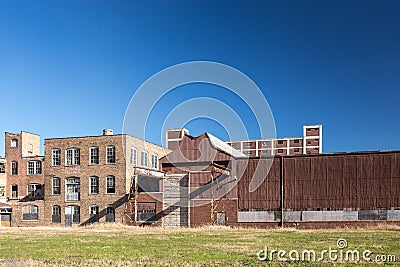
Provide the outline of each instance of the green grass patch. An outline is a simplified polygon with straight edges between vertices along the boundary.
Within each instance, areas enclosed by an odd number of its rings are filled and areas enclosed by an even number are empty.
[[[351,266],[389,265],[397,266],[400,261],[400,227],[380,227],[360,229],[310,230],[280,229],[235,229],[212,227],[207,227],[191,229],[171,229],[128,227],[121,225],[108,226],[100,225],[84,228],[0,228],[0,265],[47,266],[180,266]],[[336,241],[340,238],[345,239],[348,247],[342,249],[345,254],[347,250],[356,250],[361,253],[366,250],[372,251],[370,258],[374,259],[375,255],[395,255],[397,262],[375,262],[331,261],[327,254],[323,261],[310,262],[305,260],[280,262],[275,254],[275,261],[260,261],[257,256],[257,252],[267,246],[268,250],[284,250],[288,253],[292,250],[297,250],[300,254],[304,250],[315,250],[318,258],[322,250],[338,249]]]

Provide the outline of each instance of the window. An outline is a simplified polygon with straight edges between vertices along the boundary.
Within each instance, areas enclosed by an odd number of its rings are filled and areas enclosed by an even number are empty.
[[[246,146],[249,147],[251,147],[252,143],[253,142],[246,142]]]
[[[236,143],[231,143],[231,147],[236,148]]]
[[[307,141],[307,144],[311,144],[311,141]]]
[[[152,154],[152,168],[154,169],[158,169],[158,155],[156,154]]]
[[[38,207],[34,205],[26,205],[28,206],[23,206],[22,211],[22,220],[38,220]]]
[[[68,201],[79,201],[80,199],[80,179],[75,177],[70,177],[72,178],[66,178],[66,190],[65,194],[67,202]]]
[[[40,184],[28,184],[28,196],[31,196],[35,198],[40,197],[42,197],[43,196],[42,191],[42,185]]]
[[[107,146],[106,151],[107,156],[106,161],[107,164],[112,164],[116,162],[115,153],[115,146]]]
[[[153,222],[155,221],[156,211],[155,203],[137,203],[137,217],[139,222]]]
[[[91,205],[89,208],[90,219],[89,220],[90,223],[94,223],[99,221],[99,207],[96,205]]]
[[[73,224],[79,224],[80,222],[80,207],[78,206],[67,206],[65,209],[65,224],[69,226]]]
[[[99,178],[95,176],[91,176],[93,177],[90,177],[90,189],[89,193],[92,194],[98,194],[99,192]]]
[[[299,152],[299,148],[294,148],[294,152]]]
[[[113,206],[107,206],[106,209],[106,222],[115,222],[115,210]]]
[[[28,164],[28,175],[30,175],[41,174],[42,170],[41,172],[41,161],[29,161]]]
[[[80,165],[80,149],[78,148],[68,148],[66,151],[66,164],[67,166],[76,165]]]
[[[106,181],[106,193],[108,194],[112,194],[116,193],[115,186],[115,177],[113,176],[107,176]]]
[[[0,173],[5,173],[5,163],[1,162],[0,163]]]
[[[55,195],[59,195],[61,194],[60,179],[61,178],[55,177],[52,180],[52,194]]]
[[[262,141],[262,146],[267,146],[268,144],[268,142],[266,141]]]
[[[261,150],[261,154],[263,155],[267,155],[267,153],[268,155],[267,150],[263,149],[265,150]]]
[[[246,151],[247,156],[248,155],[252,155],[252,151]]]
[[[99,164],[99,149],[96,145],[95,147],[91,147],[90,150],[90,164],[96,165],[94,164]]]
[[[52,207],[52,223],[61,223],[61,207],[57,205],[56,205]]]
[[[283,153],[283,149],[278,149],[278,153]]]
[[[311,130],[311,128],[307,128],[307,131],[310,132]]]
[[[314,148],[315,151],[319,151],[319,148]]]
[[[11,175],[18,175],[18,162],[14,161],[12,161],[11,166]]]
[[[142,151],[141,154],[141,165],[145,167],[149,166],[148,165],[148,152],[146,151]]]
[[[137,149],[134,147],[132,147],[131,150],[131,164],[135,166],[137,165]]]
[[[278,144],[283,144],[283,140],[278,140]]]
[[[300,142],[300,140],[299,139],[295,139],[294,142],[294,144],[299,144]]]
[[[15,184],[11,186],[11,194],[12,198],[18,198],[18,185]]]
[[[4,197],[5,195],[5,186],[4,185],[0,185],[0,197]]]
[[[53,149],[52,152],[52,166],[60,166],[61,164],[61,150],[59,149]]]
[[[12,139],[11,142],[11,147],[18,147],[18,139]]]

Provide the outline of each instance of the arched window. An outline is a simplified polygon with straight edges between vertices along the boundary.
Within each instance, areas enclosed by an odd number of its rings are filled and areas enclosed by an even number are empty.
[[[38,206],[34,205],[27,205],[22,207],[22,220],[29,221],[37,221],[38,219]]]
[[[106,162],[107,164],[111,164],[116,163],[115,146],[114,146],[111,145],[106,147]]]
[[[11,175],[18,175],[18,162],[16,161],[12,161],[11,164]]]
[[[97,176],[93,176],[91,177],[90,178],[90,186],[89,193],[92,194],[98,194],[99,192],[99,178]]]
[[[154,169],[158,169],[158,155],[156,154],[152,154],[152,168]]]
[[[79,201],[80,199],[80,178],[76,177],[68,177],[70,178],[66,178],[65,184],[66,188],[65,194],[66,198],[66,201]]]
[[[61,223],[61,207],[57,205],[54,205],[52,208],[52,223]]]
[[[106,208],[106,222],[115,222],[115,209],[112,205],[108,205]]]
[[[99,206],[97,205],[93,205],[89,206],[90,222],[90,223],[94,223],[99,222]]]
[[[114,194],[116,193],[115,178],[116,177],[109,175],[111,176],[107,176],[106,181],[106,193],[109,194]]]

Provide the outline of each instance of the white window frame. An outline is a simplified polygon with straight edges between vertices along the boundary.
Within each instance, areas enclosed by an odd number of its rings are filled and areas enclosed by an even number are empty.
[[[41,161],[37,160],[27,161],[27,175],[34,175],[41,174],[42,172],[42,166]]]
[[[53,148],[55,149],[52,149],[52,166],[60,166],[61,164],[61,149],[57,148]],[[58,163],[57,161],[58,158]]]
[[[144,149],[141,153],[141,166],[146,167],[148,167],[148,152],[145,150]]]
[[[89,208],[89,215],[94,215],[99,214],[99,206],[94,204],[92,205],[90,205]],[[97,211],[94,213],[92,213],[92,211]]]
[[[95,195],[99,194],[99,177],[97,176],[93,176],[89,177],[89,194],[91,195]],[[94,185],[92,183],[92,178],[96,178],[97,182],[97,191],[96,193],[92,192],[92,186],[94,189]]]
[[[31,183],[27,185],[27,195],[29,195],[31,191],[32,194],[33,192],[33,197],[37,197],[39,196],[34,194],[38,188],[36,187],[40,186],[40,189],[44,189],[43,188],[41,184],[33,183]],[[30,188],[33,188],[33,190],[30,190]]]
[[[90,165],[98,165],[100,161],[99,152],[99,147],[97,146],[92,146],[91,148],[90,146],[89,153],[90,157],[89,162]],[[94,155],[93,151],[97,151],[97,162],[95,162],[93,161],[94,157]]]
[[[108,145],[106,148],[106,164],[115,164],[116,162],[116,147],[113,145]],[[113,159],[113,162],[109,160],[109,151],[113,152],[112,153],[110,156],[110,159]]]
[[[158,169],[158,154],[154,154],[156,153],[152,154],[152,166],[150,166],[154,169]]]
[[[12,161],[11,164],[11,175],[18,175],[19,170],[18,169],[18,162],[16,161]],[[16,170],[15,172],[14,174],[14,170]]]
[[[65,201],[80,201],[80,191],[81,185],[80,178],[78,177],[69,177],[65,178]],[[69,197],[67,196],[76,196],[74,200],[74,197],[70,197],[70,199],[68,199]],[[69,189],[73,189],[71,193]]]
[[[106,189],[105,193],[107,194],[116,194],[116,181],[115,176],[111,175],[110,175],[106,177]],[[112,193],[111,191],[110,193],[108,192],[109,186],[109,179],[113,179],[113,184],[114,192]],[[111,186],[110,188],[112,188]]]
[[[52,195],[61,195],[61,178],[57,177],[53,177],[52,180]],[[56,194],[54,192],[54,187],[55,189],[54,185],[54,181],[57,180],[58,180],[59,186],[58,184],[59,192],[60,193]]]
[[[73,166],[80,165],[80,149],[78,148],[67,148],[65,151],[65,166]],[[68,157],[69,157],[68,154],[71,154],[71,162],[69,162]]]
[[[39,207],[37,205],[33,205],[29,204],[22,207],[22,221],[38,221],[39,215]],[[24,215],[26,214],[36,214],[37,218],[38,219],[24,219]],[[27,211],[24,209],[29,209],[29,213],[24,212]]]
[[[12,138],[14,139],[11,139],[10,147],[14,148],[18,147],[18,139]]]
[[[137,151],[136,147],[131,147],[131,164],[134,166],[138,165],[137,164]]]

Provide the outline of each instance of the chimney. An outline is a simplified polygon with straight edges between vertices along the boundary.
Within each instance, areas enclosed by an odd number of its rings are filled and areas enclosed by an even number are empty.
[[[105,129],[104,128],[103,133],[104,136],[113,135],[113,130],[111,129]]]

